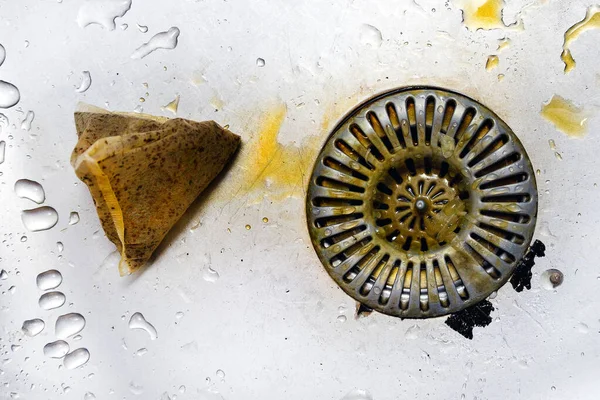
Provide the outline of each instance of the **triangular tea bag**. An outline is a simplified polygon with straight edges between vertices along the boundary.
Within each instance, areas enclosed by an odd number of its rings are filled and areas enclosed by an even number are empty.
[[[240,142],[240,137],[212,122],[196,122],[179,118],[171,119],[140,114],[114,113],[95,108],[89,111],[75,112],[75,123],[79,139],[71,157],[71,163],[77,175],[89,188],[106,235],[117,247],[122,256],[118,271],[122,275],[130,274],[145,264],[168,232],[197,197],[221,171],[235,152]]]

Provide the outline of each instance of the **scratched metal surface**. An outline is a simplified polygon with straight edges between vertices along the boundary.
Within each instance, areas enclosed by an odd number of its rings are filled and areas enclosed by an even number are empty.
[[[600,272],[596,252],[600,211],[596,204],[600,87],[598,31],[587,31],[570,47],[578,66],[566,75],[560,57],[565,30],[585,17],[588,1],[512,1],[503,8],[506,26],[520,19],[522,26],[472,31],[465,27],[458,1],[357,2],[348,0],[289,2],[135,0],[113,31],[94,24],[82,29],[76,21],[84,3],[80,1],[1,1],[0,6],[0,42],[7,51],[0,78],[19,87],[21,98],[15,107],[0,110],[11,121],[0,134],[7,147],[0,169],[0,268],[7,272],[0,285],[0,399],[83,399],[87,392],[104,399],[341,399],[349,393],[356,399],[390,400],[399,398],[488,399],[595,399],[593,386],[600,357],[598,299],[590,295],[600,288]],[[547,244],[547,256],[537,261],[531,290],[520,293],[505,285],[493,300],[493,324],[476,330],[471,342],[448,328],[442,319],[404,321],[375,313],[355,320],[354,303],[329,277],[313,251],[305,224],[303,180],[330,128],[357,103],[381,91],[410,84],[443,86],[477,99],[498,114],[517,134],[538,170],[539,212],[535,237]],[[67,160],[76,141],[72,113],[80,100],[112,110],[132,111],[139,105],[149,114],[174,116],[162,107],[180,95],[178,116],[198,120],[214,119],[242,136],[245,147],[221,180],[176,225],[152,264],[137,276],[119,278],[113,246],[104,236],[87,189],[75,176]],[[74,370],[61,367],[63,361],[43,356],[43,345],[56,339],[55,320],[69,311],[80,313],[86,321],[80,340],[68,339],[71,349],[87,348],[92,356],[86,364]],[[19,213],[36,205],[15,195],[13,185],[21,178],[33,179],[44,186],[47,204],[58,210],[59,224],[44,232],[27,232]],[[580,139],[569,138],[540,116],[540,108],[557,93],[589,110],[588,135]],[[47,312],[38,306],[37,274],[52,267],[62,272],[66,305]],[[158,50],[139,60],[130,58],[136,48],[172,26],[181,31],[176,48]],[[138,311],[157,329],[158,339],[128,327],[128,320]],[[544,290],[541,272],[554,267],[564,272],[564,283],[555,290]],[[24,320],[42,318],[46,329],[32,338],[21,331]],[[256,150],[261,138],[275,133],[279,141],[263,152]],[[90,71],[92,83],[87,92],[77,92],[83,71]],[[499,54],[499,66],[490,72],[485,67],[488,55]],[[35,113],[30,130],[20,128],[29,110]],[[498,39],[510,37],[511,46],[497,53]],[[69,226],[69,212],[78,211],[81,222]],[[556,141],[556,151],[549,148],[548,139]],[[143,34],[135,24],[149,26]]]

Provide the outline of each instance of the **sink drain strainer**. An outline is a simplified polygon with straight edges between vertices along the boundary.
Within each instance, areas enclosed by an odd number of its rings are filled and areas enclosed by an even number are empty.
[[[308,226],[314,247],[326,270],[344,291],[365,306],[390,315],[413,318],[433,317],[455,312],[478,302],[502,286],[510,277],[518,260],[522,258],[532,238],[537,210],[537,193],[534,173],[525,150],[511,129],[491,110],[466,96],[436,88],[420,87],[395,90],[376,97],[355,108],[333,131],[318,157],[312,174],[307,197]]]

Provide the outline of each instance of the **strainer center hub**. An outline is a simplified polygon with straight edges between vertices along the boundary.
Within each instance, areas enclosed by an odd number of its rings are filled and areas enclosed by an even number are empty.
[[[537,194],[532,166],[518,138],[498,116],[481,104],[463,95],[435,88],[420,87],[395,90],[376,97],[355,108],[333,131],[316,162],[307,196],[308,225],[314,247],[326,270],[344,291],[366,306],[391,315],[406,317],[432,317],[455,312],[483,299],[506,282],[531,241],[537,210]]]

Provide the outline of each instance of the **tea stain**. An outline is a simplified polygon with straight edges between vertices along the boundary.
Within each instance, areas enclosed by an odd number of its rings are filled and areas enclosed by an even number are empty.
[[[561,54],[561,58],[565,65],[564,71],[565,75],[575,68],[576,63],[571,53],[570,48],[571,44],[583,33],[589,30],[600,28],[600,5],[593,5],[587,9],[585,18],[572,26],[566,31],[564,35],[563,50]]]
[[[589,117],[588,113],[582,108],[578,107],[571,102],[555,94],[550,101],[542,106],[540,113],[544,118],[554,124],[556,128],[568,136],[580,138],[585,136],[587,133],[587,121]]]
[[[305,187],[312,170],[312,165],[321,144],[319,138],[312,136],[305,136],[300,143],[296,142],[285,144],[280,143],[278,139],[286,118],[287,108],[284,104],[279,104],[265,114],[258,132],[258,140],[251,144],[248,153],[249,161],[245,162],[246,192],[257,191],[262,199],[264,193],[272,200],[281,200],[291,197],[303,197],[305,193]]]
[[[504,0],[456,0],[455,2],[456,6],[462,10],[463,20],[464,25],[471,31],[475,31],[479,29],[490,30],[499,28],[520,27],[520,23],[519,21],[513,24],[507,25],[503,22],[502,16],[505,3]]]
[[[490,71],[498,67],[499,63],[499,57],[496,55],[489,55],[487,59],[485,68],[486,68],[487,71]]]
[[[498,42],[497,52],[500,52],[506,49],[510,46],[511,42],[511,39],[506,37],[505,38],[499,39]]]

